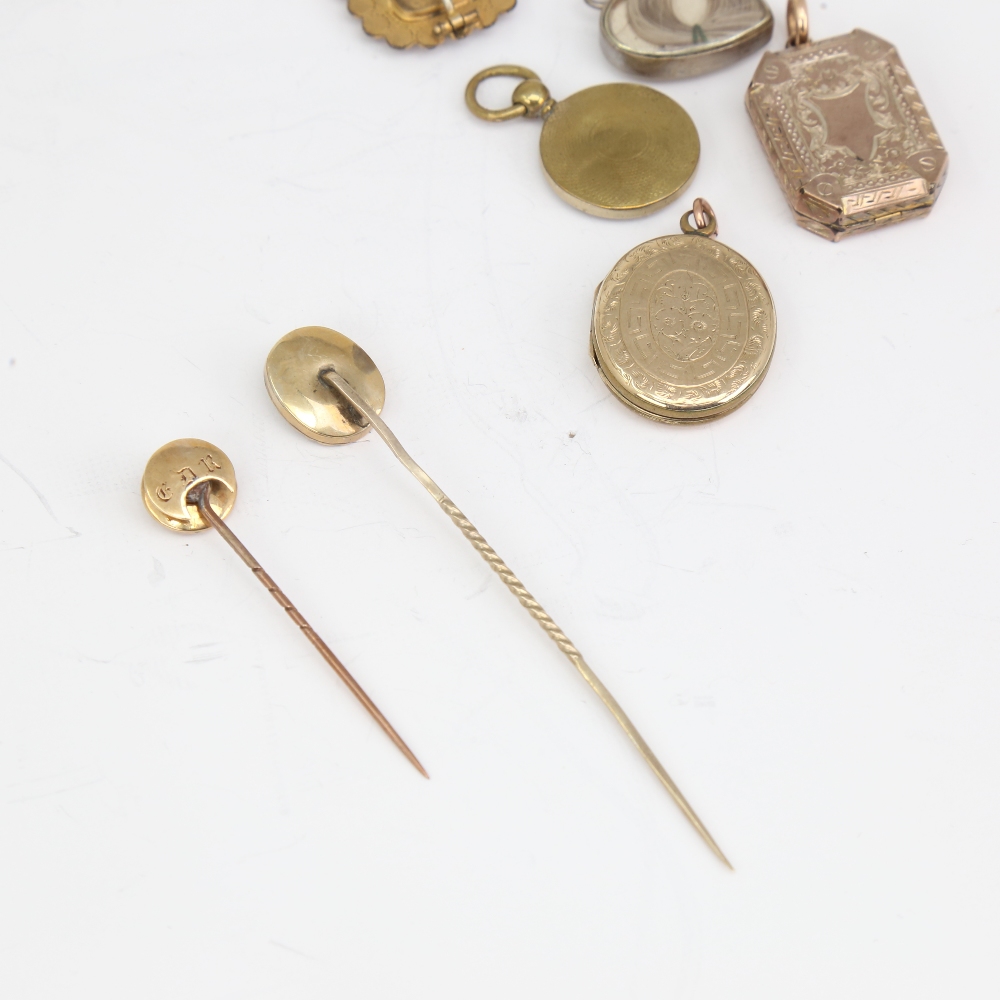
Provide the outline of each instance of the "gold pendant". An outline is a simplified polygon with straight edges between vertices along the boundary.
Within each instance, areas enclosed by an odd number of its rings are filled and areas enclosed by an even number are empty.
[[[434,47],[448,38],[463,38],[475,29],[491,27],[499,15],[515,7],[516,0],[349,0],[349,10],[362,19],[364,29],[369,35],[385,39],[392,47],[405,48],[418,44],[425,47]]]
[[[789,41],[785,51],[764,54],[745,97],[748,111],[798,224],[830,240],[929,213],[939,193],[947,172],[948,156],[925,108],[894,46],[862,30],[814,43],[809,41],[805,0],[790,0],[788,7]]]
[[[517,117],[544,118],[539,146],[544,172],[557,194],[576,208],[593,215],[608,218],[633,218],[648,215],[675,199],[690,181],[700,156],[700,142],[694,123],[683,108],[665,95],[644,85],[625,83],[592,86],[556,103],[537,75],[527,68],[503,64],[479,72],[468,84],[465,96],[470,111],[488,121],[503,121]],[[511,107],[500,110],[488,110],[478,102],[476,94],[481,81],[494,76],[510,76],[523,79],[513,92]]]
[[[749,54],[767,43],[773,33],[773,15],[764,0],[604,0],[586,0],[593,6],[603,6],[600,25],[603,50],[613,64],[633,72],[665,79],[676,79],[694,76],[717,70]]]
[[[773,353],[776,333],[776,312],[767,286],[751,264],[734,250],[711,238],[717,231],[716,217],[707,202],[699,198],[681,220],[683,234],[655,239],[631,249],[615,266],[596,290],[591,331],[591,352],[601,376],[617,398],[639,414],[662,422],[687,423],[713,419],[735,410],[754,393],[767,371]]]

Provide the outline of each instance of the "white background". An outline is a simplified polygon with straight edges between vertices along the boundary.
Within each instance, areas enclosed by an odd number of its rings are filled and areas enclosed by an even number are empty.
[[[897,43],[951,155],[951,174],[932,216],[832,245],[795,226],[742,105],[757,55],[716,74],[660,87],[687,107],[701,132],[702,160],[687,198],[642,221],[600,221],[568,208],[547,188],[537,156],[538,122],[487,125],[464,109],[463,86],[475,71],[500,61],[527,64],[560,96],[622,75],[599,52],[597,14],[580,0],[525,0],[489,30],[429,52],[399,52],[367,37],[342,0],[3,0],[0,11],[0,991],[13,1000],[208,998],[674,998],[678,1000],[996,997],[1000,826],[1000,575],[998,427],[996,5],[837,0],[812,5],[816,39],[863,27]],[[725,240],[760,268],[779,310],[777,350],[767,379],[747,406],[713,424],[675,428],[643,420],[612,399],[587,357],[593,287],[631,245],[673,231],[694,194],[712,201]],[[360,342],[385,374],[388,423],[540,598],[617,695],[736,865],[731,874],[705,848],[589,689],[378,439],[327,449],[296,433],[269,404],[261,376],[266,351],[283,333],[306,323],[333,326]],[[429,769],[430,783],[416,775],[218,536],[170,534],[145,513],[137,486],[146,458],[165,441],[188,435],[210,439],[235,461],[241,492],[229,523],[348,664]],[[508,83],[483,92],[502,104]]]

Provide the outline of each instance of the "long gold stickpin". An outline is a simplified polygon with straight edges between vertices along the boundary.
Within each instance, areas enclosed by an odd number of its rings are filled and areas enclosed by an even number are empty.
[[[213,527],[241,558],[404,755],[425,778],[429,776],[417,758],[339,659],[314,630],[224,521],[235,503],[236,479],[231,461],[220,449],[205,441],[197,439],[179,439],[162,447],[149,459],[143,476],[142,491],[146,507],[157,521],[175,530],[192,531]]]
[[[537,621],[603,701],[689,821],[720,860],[732,868],[727,858],[620,705],[586,662],[584,657],[474,526],[423,469],[411,457],[379,416],[385,400],[385,384],[374,363],[358,345],[336,331],[320,327],[307,327],[290,332],[272,348],[265,365],[265,380],[269,394],[279,411],[295,427],[313,439],[326,444],[346,443],[360,438],[373,426],[402,464],[421,483],[528,612]]]

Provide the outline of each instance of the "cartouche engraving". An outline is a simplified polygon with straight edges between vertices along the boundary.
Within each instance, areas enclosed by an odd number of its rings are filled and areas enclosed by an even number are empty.
[[[859,29],[849,34],[764,55],[746,96],[747,109],[798,224],[831,240],[929,212],[940,191],[947,169],[947,155],[922,102],[894,46]]]

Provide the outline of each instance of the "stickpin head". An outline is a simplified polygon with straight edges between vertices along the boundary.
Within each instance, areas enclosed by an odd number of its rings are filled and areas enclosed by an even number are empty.
[[[199,439],[178,439],[158,449],[148,461],[142,479],[142,496],[148,511],[161,524],[178,531],[195,531],[209,527],[195,505],[189,502],[189,494],[194,487],[202,483],[209,483],[211,492],[209,502],[213,510],[221,517],[226,517],[233,507],[237,488],[233,465],[225,453],[210,443]]]
[[[289,423],[310,438],[325,444],[349,443],[365,435],[369,429],[368,423],[343,396],[321,379],[321,374],[333,370],[347,382],[377,413],[381,413],[385,398],[385,383],[374,362],[357,344],[338,332],[324,327],[312,326],[297,329],[282,337],[270,351],[265,364],[265,381],[271,400]]]

